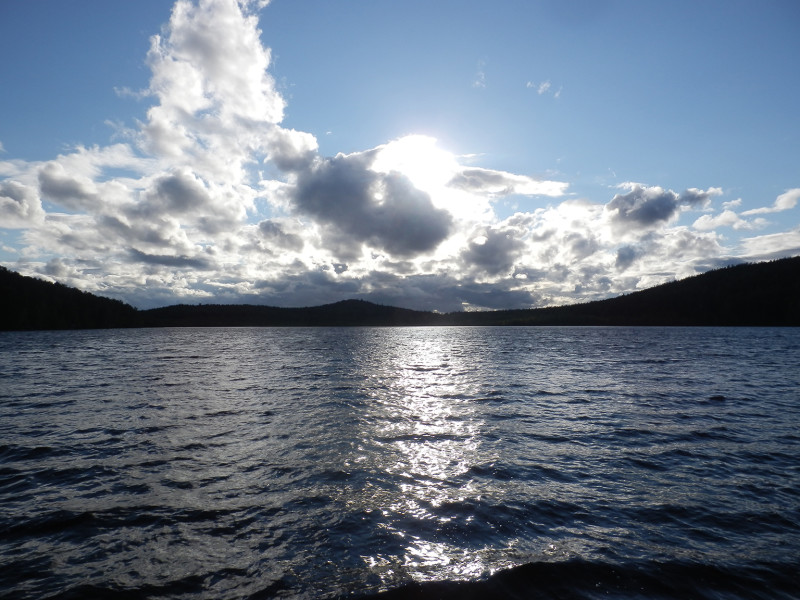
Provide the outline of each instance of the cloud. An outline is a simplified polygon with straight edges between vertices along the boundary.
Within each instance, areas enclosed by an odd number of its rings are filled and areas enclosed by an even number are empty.
[[[370,169],[376,157],[376,150],[318,160],[311,168],[298,174],[295,188],[291,194],[292,205],[299,213],[311,216],[319,223],[336,229],[350,238],[348,256],[353,256],[360,251],[355,245],[365,244],[399,256],[412,256],[433,250],[448,236],[453,221],[448,212],[434,207],[428,194],[416,188],[408,178],[397,172],[381,173]]]
[[[538,95],[552,95],[556,99],[560,98],[563,88],[562,86],[554,90],[553,86],[550,80],[546,80],[538,83],[529,80],[526,84],[526,88],[531,89],[535,89]]]
[[[267,71],[270,60],[270,51],[262,46],[256,16],[242,12],[236,0],[203,0],[197,6],[186,0],[178,0],[173,9],[167,37],[153,36],[147,61],[153,73],[149,90],[159,99],[158,111],[151,113],[181,122],[184,117],[211,110],[220,113],[215,116],[224,122],[235,117],[251,123],[277,123],[282,120],[285,101],[275,92],[273,80]]]
[[[619,271],[624,271],[633,264],[637,257],[637,252],[632,246],[623,246],[617,250],[615,266]]]
[[[32,226],[43,221],[45,214],[36,190],[19,182],[12,180],[2,180],[0,184],[0,215],[4,228],[24,228]]]
[[[693,227],[698,230],[709,231],[722,227],[730,227],[736,230],[751,230],[765,227],[769,224],[764,218],[758,218],[751,220],[743,219],[742,216],[749,216],[774,213],[789,210],[795,207],[800,197],[800,188],[794,188],[777,197],[772,207],[765,207],[743,211],[740,215],[731,209],[741,205],[741,199],[723,203],[724,211],[715,216],[703,215],[694,222]]]
[[[150,219],[166,214],[176,216],[194,212],[205,207],[211,203],[211,198],[206,185],[193,172],[185,168],[180,168],[171,173],[157,177],[150,188],[146,190],[142,196],[143,200],[138,206],[139,212],[146,218]]]
[[[693,208],[703,208],[709,205],[713,197],[720,196],[723,192],[721,188],[710,188],[707,190],[703,190],[696,188],[689,188],[678,196],[679,203],[691,206]]]
[[[703,191],[696,188],[691,188],[679,194],[671,190],[665,190],[660,187],[647,187],[640,184],[624,184],[630,189],[628,193],[615,195],[613,199],[606,205],[606,209],[612,213],[612,220],[620,226],[639,228],[647,228],[664,224],[675,219],[678,215],[682,206],[689,206],[694,208],[706,206],[710,202],[711,198],[722,193],[718,187]]]
[[[780,211],[789,210],[795,207],[800,197],[800,188],[794,188],[783,194],[779,195],[776,199],[774,206],[775,209]]]
[[[190,301],[247,302],[289,306],[319,304],[354,297],[415,308],[445,310],[541,306],[600,298],[697,272],[731,254],[716,228],[756,226],[763,221],[735,215],[736,201],[725,203],[720,215],[704,214],[690,227],[677,225],[681,213],[707,208],[721,190],[690,188],[682,192],[628,183],[609,200],[567,196],[569,183],[475,166],[481,155],[456,156],[439,148],[429,136],[407,136],[369,149],[331,157],[321,155],[315,135],[281,126],[286,104],[268,71],[271,51],[261,43],[256,11],[267,3],[230,0],[177,1],[162,34],[152,38],[146,61],[152,74],[148,89],[131,93],[147,104],[134,126],[118,125],[113,145],[77,147],[46,162],[0,161],[0,215],[3,228],[20,228],[12,237],[20,241],[14,268],[120,298],[143,307]],[[800,245],[795,231],[775,237],[761,236],[746,240],[743,251],[765,254]],[[509,195],[525,196],[521,213],[500,216],[497,199]],[[793,209],[799,197],[797,188],[779,197],[770,211]],[[549,81],[529,85],[544,95],[559,95]],[[479,62],[477,84],[485,86],[485,62]]]
[[[514,194],[532,195],[559,196],[563,195],[568,186],[567,183],[555,181],[544,181],[500,171],[474,167],[464,169],[457,173],[449,183],[450,186],[470,193],[500,196]]]
[[[396,304],[419,310],[437,310],[443,312],[461,311],[467,309],[490,309],[525,308],[539,304],[541,299],[537,293],[520,285],[518,281],[511,278],[504,278],[500,281],[483,283],[470,280],[463,280],[449,273],[418,275],[403,277],[384,272],[376,272],[367,274],[367,279],[376,283],[375,289],[359,297],[383,304]]]
[[[778,196],[771,207],[765,207],[744,211],[740,214],[747,216],[750,215],[775,213],[793,209],[797,204],[798,200],[800,200],[800,188],[794,188]]]
[[[677,215],[679,205],[675,194],[659,188],[644,188],[639,186],[626,194],[616,195],[606,207],[610,211],[614,213],[613,219],[620,224],[632,225],[638,227],[648,227],[652,225],[667,222]]]
[[[213,267],[208,260],[201,258],[182,256],[148,254],[135,249],[130,249],[129,253],[136,261],[147,264],[165,266],[185,269],[185,268],[201,270],[209,270]]]
[[[511,228],[488,228],[472,239],[462,254],[462,258],[467,266],[477,267],[481,271],[490,275],[506,274],[513,268],[515,261],[524,248],[524,244],[520,237],[520,232]]]
[[[742,200],[743,199],[739,198],[734,200],[723,202],[722,205],[723,209],[731,209],[736,208],[742,205]]]
[[[260,232],[263,237],[271,246],[275,246],[281,249],[289,250],[295,252],[301,252],[304,246],[304,242],[300,234],[286,231],[286,226],[275,220],[266,220],[259,223],[258,227]]]
[[[784,257],[800,255],[800,227],[796,227],[788,231],[742,239],[741,243],[744,254],[749,260],[770,260]]]
[[[269,153],[276,162],[283,160],[290,164],[298,159],[299,148],[316,144],[305,135],[294,136],[292,132],[284,132],[276,125],[282,121],[285,103],[267,70],[270,62],[270,51],[261,44],[257,18],[247,10],[256,4],[238,3],[234,0],[203,0],[196,5],[186,0],[179,0],[174,7],[168,24],[161,35],[152,36],[147,61],[152,73],[148,93],[155,101],[134,136],[139,149],[160,159],[173,168],[185,167],[210,184],[229,185],[247,207],[255,194],[247,189],[253,166]]]
[[[318,145],[316,138],[311,134],[294,130],[289,130],[274,126],[267,135],[268,143],[267,159],[274,163],[280,170],[290,172],[305,170],[311,167],[317,153]]]
[[[482,89],[486,87],[486,76],[485,72],[486,62],[485,60],[479,60],[477,66],[477,68],[475,76],[473,80],[472,87]]]
[[[722,227],[730,227],[736,230],[747,230],[760,228],[765,226],[766,222],[762,219],[758,219],[751,221],[743,219],[732,210],[726,210],[715,216],[707,215],[703,215],[694,222],[693,227],[698,230],[709,231]]]
[[[44,165],[39,172],[39,188],[43,198],[71,210],[94,210],[100,202],[95,184],[92,180],[84,176],[75,176],[68,174],[62,165],[56,162],[51,162]]]

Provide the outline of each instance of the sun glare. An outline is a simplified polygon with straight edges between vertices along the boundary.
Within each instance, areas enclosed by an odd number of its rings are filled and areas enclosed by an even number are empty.
[[[463,167],[458,162],[455,155],[438,147],[436,138],[424,135],[414,134],[397,139],[382,147],[371,168],[378,173],[398,172],[406,176],[415,187],[427,193],[436,207],[446,210],[456,218],[468,221],[480,221],[492,216],[492,211],[486,199],[463,191],[448,185]]]
[[[384,173],[395,171],[403,174],[408,177],[417,188],[431,194],[441,190],[452,178],[459,167],[454,155],[437,147],[437,139],[422,135],[410,135],[388,143],[384,146],[372,166],[373,170]]]

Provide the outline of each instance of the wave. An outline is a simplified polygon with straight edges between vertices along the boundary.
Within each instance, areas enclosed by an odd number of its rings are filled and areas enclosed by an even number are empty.
[[[796,568],[800,536],[800,426],[794,356],[767,331],[512,330],[466,329],[422,330],[187,330],[6,336],[0,342],[0,362],[19,377],[5,381],[0,408],[0,598],[148,598],[197,600],[379,598],[800,598]],[[730,349],[731,358],[710,358],[710,347]],[[80,371],[57,369],[51,365],[74,365],[88,360]],[[34,346],[45,349],[39,357],[18,352]],[[678,359],[677,366],[655,360],[662,356]],[[436,373],[406,368],[430,364]],[[165,363],[158,356],[182,356]],[[643,369],[641,358],[655,359]]]

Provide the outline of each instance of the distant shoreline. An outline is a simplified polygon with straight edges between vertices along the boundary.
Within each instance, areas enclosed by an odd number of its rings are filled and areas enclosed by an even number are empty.
[[[763,326],[800,327],[800,256],[768,262],[736,265],[609,299],[557,307],[468,312],[437,313],[380,305],[362,300],[346,300],[316,307],[282,308],[259,305],[216,304],[176,305],[146,310],[138,310],[122,302],[98,296],[62,285],[26,277],[0,266],[0,330],[94,329],[102,328],[177,327],[403,326]]]

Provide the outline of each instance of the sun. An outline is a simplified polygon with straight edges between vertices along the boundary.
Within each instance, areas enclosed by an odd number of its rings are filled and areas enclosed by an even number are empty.
[[[447,211],[454,219],[466,222],[482,222],[493,219],[493,212],[487,197],[461,190],[451,184],[455,176],[464,170],[456,155],[438,147],[436,139],[429,136],[416,134],[403,137],[381,146],[371,168],[378,173],[398,172],[406,176],[416,188],[426,193],[435,207]]]
[[[393,141],[381,147],[379,154],[372,166],[373,170],[383,173],[396,172],[402,173],[419,189],[433,195],[442,191],[458,170],[459,166],[454,155],[438,147],[436,138],[423,135],[409,135]]]

